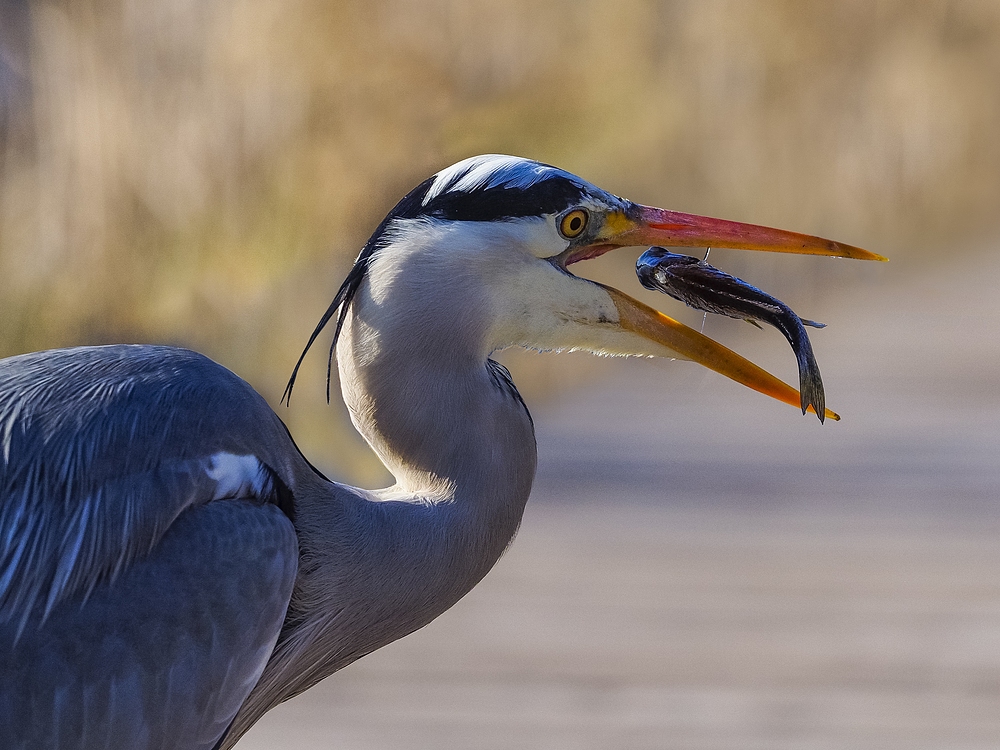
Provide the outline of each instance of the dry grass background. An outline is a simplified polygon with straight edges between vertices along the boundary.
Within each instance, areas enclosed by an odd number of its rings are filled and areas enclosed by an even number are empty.
[[[1000,5],[991,1],[626,0],[622,2],[441,0],[3,0],[0,4],[0,80],[3,130],[0,193],[0,354],[82,343],[149,341],[183,344],[204,351],[238,372],[275,402],[300,347],[371,228],[401,194],[436,169],[475,152],[511,152],[550,161],[641,202],[817,233],[875,249],[901,264],[929,261],[997,223],[1000,196]],[[343,477],[377,482],[381,471],[346,426],[343,410],[322,404],[322,357],[315,356],[286,418],[305,449]],[[727,267],[760,283],[787,278],[775,292],[811,294],[829,283],[853,282],[870,270],[758,257],[733,259]],[[519,381],[530,396],[596,365],[534,357],[518,362]],[[628,290],[637,290],[628,260],[605,264]]]
[[[400,195],[434,170],[476,152],[512,152],[556,163],[620,194],[648,203],[832,236],[892,256],[896,264],[931,262],[996,225],[1000,210],[1000,5],[990,0],[840,0],[834,3],[791,0],[625,0],[621,2],[442,0],[1,0],[0,5],[0,354],[88,342],[157,341],[196,347],[236,370],[275,403],[298,351],[367,234]],[[381,471],[347,428],[342,410],[322,404],[322,357],[315,356],[286,417],[306,451],[343,477],[377,481]],[[760,282],[788,280],[773,291],[789,296],[856,281],[870,269],[736,256],[727,267]],[[536,357],[520,361],[519,383],[531,394],[573,377],[574,365]],[[633,292],[629,261],[605,264]]]

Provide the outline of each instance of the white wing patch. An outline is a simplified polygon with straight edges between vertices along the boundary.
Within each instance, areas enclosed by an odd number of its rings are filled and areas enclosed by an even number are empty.
[[[210,457],[205,472],[208,477],[217,483],[212,500],[228,499],[251,496],[256,497],[263,497],[269,489],[268,485],[269,479],[267,470],[254,455],[237,455],[220,451]]]
[[[470,192],[477,189],[486,189],[503,185],[522,190],[557,174],[575,181],[580,180],[567,172],[526,158],[503,155],[492,154],[472,157],[459,162],[437,173],[421,204],[426,206],[431,200],[445,192]]]

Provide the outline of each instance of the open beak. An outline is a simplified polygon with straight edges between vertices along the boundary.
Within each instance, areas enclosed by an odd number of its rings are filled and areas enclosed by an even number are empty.
[[[888,259],[857,247],[813,236],[766,227],[704,217],[635,204],[631,204],[627,210],[608,214],[590,243],[569,249],[561,258],[564,265],[598,256],[617,247],[651,245],[726,248],[806,254],[884,261]],[[619,327],[664,347],[677,356],[697,362],[750,388],[800,409],[800,396],[798,391],[726,347],[673,319],[613,288],[601,285],[609,294],[619,313]],[[837,421],[841,417],[827,408],[824,416]]]

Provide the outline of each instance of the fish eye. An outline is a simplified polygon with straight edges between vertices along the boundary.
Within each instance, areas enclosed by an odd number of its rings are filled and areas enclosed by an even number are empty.
[[[575,209],[564,215],[560,222],[559,227],[560,234],[569,240],[577,237],[583,232],[587,225],[589,220],[589,215],[587,211],[583,209]]]

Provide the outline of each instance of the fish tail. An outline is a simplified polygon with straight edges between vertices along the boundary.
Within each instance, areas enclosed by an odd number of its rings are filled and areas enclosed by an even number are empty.
[[[825,417],[825,393],[819,368],[809,340],[804,330],[800,325],[801,336],[797,345],[793,344],[799,369],[800,393],[800,404],[804,415],[811,404],[822,424]]]
[[[825,393],[820,373],[807,332],[804,327],[805,321],[801,320],[789,307],[782,305],[781,312],[768,321],[782,332],[794,351],[798,365],[799,375],[800,406],[804,415],[806,412],[811,405],[822,423],[825,419]]]

